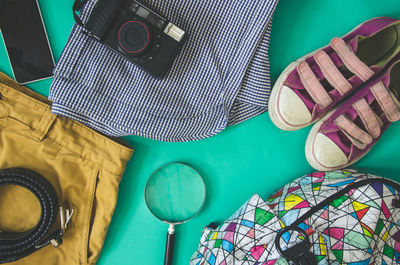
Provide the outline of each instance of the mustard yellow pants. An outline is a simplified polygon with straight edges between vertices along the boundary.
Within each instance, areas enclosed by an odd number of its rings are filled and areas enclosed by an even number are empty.
[[[0,72],[0,169],[19,167],[26,168],[37,172],[49,180],[57,192],[60,203],[67,201],[69,205],[74,211],[68,230],[63,237],[63,242],[57,249],[51,245],[45,247],[24,258],[10,264],[44,265],[61,264],[69,265],[88,264],[95,264],[98,258],[104,242],[107,230],[115,208],[119,184],[126,165],[132,154],[132,149],[100,134],[74,121],[51,114],[50,109],[50,103],[47,99],[16,83]],[[0,187],[0,231],[22,232],[33,228],[38,221],[41,213],[40,205],[36,197],[27,190],[17,186],[8,185]],[[59,228],[59,223],[56,223],[54,229]]]

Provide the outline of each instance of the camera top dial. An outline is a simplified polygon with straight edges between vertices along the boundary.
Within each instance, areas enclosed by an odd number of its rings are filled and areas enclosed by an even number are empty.
[[[132,56],[137,56],[141,55],[146,52],[151,45],[152,39],[152,35],[150,31],[151,29],[149,25],[145,22],[137,19],[132,19],[134,20],[129,20],[122,24],[118,32],[118,43],[119,47],[123,52],[128,54]]]

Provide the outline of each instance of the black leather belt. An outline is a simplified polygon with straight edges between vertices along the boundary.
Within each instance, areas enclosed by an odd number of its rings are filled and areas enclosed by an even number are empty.
[[[41,206],[41,215],[38,223],[31,230],[19,233],[0,231],[0,264],[18,260],[26,256],[47,245],[51,244],[55,247],[62,243],[62,236],[64,232],[63,216],[63,208],[59,206],[59,201],[56,192],[48,180],[36,172],[27,169],[19,168],[12,168],[10,169],[0,170],[0,186],[9,185],[16,185],[24,187],[34,194],[39,201]],[[50,230],[56,222],[58,213],[60,213],[61,227],[56,232],[50,233]],[[68,211],[67,218],[70,218]]]

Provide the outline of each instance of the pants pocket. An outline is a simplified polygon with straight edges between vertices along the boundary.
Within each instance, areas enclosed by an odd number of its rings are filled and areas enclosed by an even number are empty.
[[[93,173],[91,178],[88,184],[86,192],[88,196],[87,197],[86,203],[84,207],[83,213],[84,223],[84,228],[82,232],[82,238],[83,238],[81,251],[82,264],[89,264],[89,257],[91,256],[91,252],[89,248],[90,240],[90,236],[92,232],[93,228],[93,224],[95,216],[96,207],[95,196],[97,184],[98,183],[99,171],[97,168]]]
[[[94,265],[99,257],[106,237],[107,231],[112,219],[118,196],[118,187],[122,176],[112,174],[107,171],[100,168],[97,177],[97,181],[94,186],[95,187],[93,205],[92,203],[90,223],[88,231],[89,233],[89,241],[87,247],[87,263],[90,265]]]

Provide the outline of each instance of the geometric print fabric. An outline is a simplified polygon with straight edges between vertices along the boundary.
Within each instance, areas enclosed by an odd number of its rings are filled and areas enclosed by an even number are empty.
[[[256,193],[231,217],[220,226],[215,229],[205,228],[202,235],[198,249],[191,258],[191,265],[229,265],[234,264],[259,265],[288,264],[287,260],[280,256],[275,246],[275,238],[280,229],[294,224],[306,232],[309,237],[311,244],[310,251],[316,258],[318,265],[333,264],[399,264],[400,260],[400,209],[394,207],[394,201],[400,200],[398,183],[371,175],[348,170],[342,170],[333,172],[319,172],[307,175],[288,184],[264,201]],[[289,246],[293,239],[291,234],[281,236]],[[350,187],[364,180],[367,184],[354,188]],[[312,212],[311,216],[303,220],[302,215]],[[340,192],[346,188],[346,193]]]

